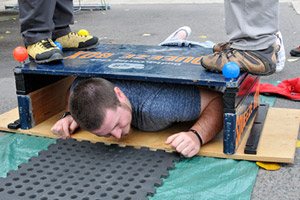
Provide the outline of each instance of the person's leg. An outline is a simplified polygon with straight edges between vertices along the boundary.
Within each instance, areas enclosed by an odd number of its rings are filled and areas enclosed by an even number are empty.
[[[58,42],[62,45],[64,51],[65,50],[86,50],[91,49],[95,47],[99,44],[99,40],[97,37],[91,36],[86,36],[78,35],[77,33],[71,32],[70,26],[68,25],[73,24],[73,1],[71,0],[63,0],[65,1],[58,0],[57,2],[53,20],[55,24],[55,28],[52,35],[53,40],[57,41]]]
[[[54,24],[52,20],[55,8],[56,0],[18,0],[19,6],[19,13],[20,17],[21,31],[23,38],[24,43],[27,49],[30,59],[34,60],[38,63],[44,63],[63,59],[61,50],[55,46],[51,39],[52,35],[52,31],[54,28]]]
[[[226,29],[229,38],[229,42],[219,47],[213,49],[221,51],[208,56],[204,56],[201,62],[203,67],[210,71],[221,72],[224,65],[225,64],[230,61],[235,62],[240,66],[241,70],[257,75],[268,75],[274,73],[276,69],[276,54],[278,50],[278,45],[275,43],[276,37],[275,35],[278,29],[278,7],[279,3],[278,0],[263,1],[253,0],[224,0],[225,9]]]
[[[191,33],[191,28],[187,26],[184,26],[179,28],[170,35],[162,42],[158,45],[161,46],[188,46],[188,43],[186,41]]]
[[[232,42],[231,48],[242,50],[261,50],[266,49],[270,46],[273,45],[276,39],[276,35],[275,35],[278,31],[279,5],[279,1],[277,0],[259,1],[261,0],[224,0],[225,14],[226,31],[230,42]]]

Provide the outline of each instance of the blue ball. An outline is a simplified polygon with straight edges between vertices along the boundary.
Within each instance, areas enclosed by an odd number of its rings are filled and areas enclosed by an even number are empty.
[[[233,62],[230,62],[226,63],[223,67],[222,72],[225,78],[231,79],[232,78],[237,78],[239,76],[240,72],[240,68],[237,63]]]
[[[55,41],[54,40],[54,44],[61,50],[63,49],[62,46],[59,42]]]

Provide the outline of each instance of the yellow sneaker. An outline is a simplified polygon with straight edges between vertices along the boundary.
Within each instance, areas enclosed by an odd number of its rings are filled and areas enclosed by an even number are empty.
[[[42,40],[36,43],[31,45],[27,45],[27,50],[31,60],[33,60],[37,63],[40,64],[47,63],[55,61],[62,60],[63,58],[62,54],[63,54],[61,50],[55,45],[51,39],[44,39],[46,40]]]
[[[80,35],[76,33],[72,32],[69,33],[69,34],[62,36],[56,39],[55,41],[59,42],[62,46],[64,51],[65,50],[87,50],[91,49],[95,47],[99,44],[99,39],[96,37],[92,36]]]

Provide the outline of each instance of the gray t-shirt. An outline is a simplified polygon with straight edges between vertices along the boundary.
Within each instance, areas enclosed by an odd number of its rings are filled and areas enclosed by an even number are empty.
[[[109,80],[122,90],[123,92],[129,100],[132,106],[132,125],[140,130],[147,131],[158,131],[166,128],[176,122],[192,121],[198,119],[201,109],[201,100],[198,86],[188,85],[150,82],[121,80]],[[75,81],[75,86],[80,79],[80,78]]]

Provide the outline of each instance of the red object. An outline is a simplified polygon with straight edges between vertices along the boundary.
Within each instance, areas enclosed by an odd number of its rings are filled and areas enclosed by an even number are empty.
[[[25,61],[27,59],[28,55],[27,49],[25,47],[19,46],[15,48],[13,52],[13,55],[15,59],[16,60],[20,62]]]
[[[260,93],[272,93],[281,95],[293,100],[300,100],[300,77],[293,79],[289,79],[282,81],[279,85],[275,86],[271,84],[267,83],[264,83],[260,84]]]

